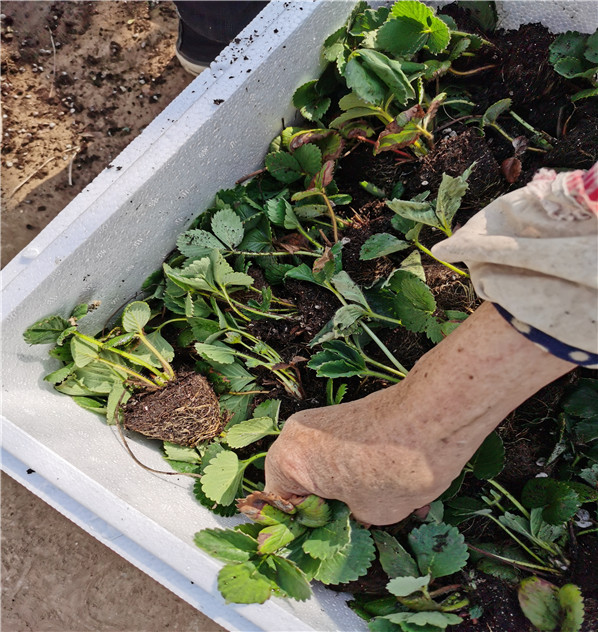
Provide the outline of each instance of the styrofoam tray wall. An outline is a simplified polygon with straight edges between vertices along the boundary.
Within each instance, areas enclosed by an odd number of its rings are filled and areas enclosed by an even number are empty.
[[[3,276],[3,445],[8,454],[29,466],[82,508],[79,513],[61,508],[108,545],[115,538],[105,537],[84,516],[86,508],[111,528],[154,557],[156,565],[141,564],[135,556],[122,552],[159,581],[176,590],[163,568],[168,568],[196,585],[196,592],[179,590],[181,596],[231,630],[364,630],[364,623],[345,606],[343,596],[317,587],[314,598],[306,603],[272,600],[261,606],[225,605],[216,588],[216,577],[220,564],[195,547],[191,539],[198,529],[232,523],[201,508],[192,498],[190,479],[152,475],[135,465],[120,444],[113,429],[51,389],[41,376],[53,368],[45,346],[29,347],[21,339],[24,328],[41,317],[54,313],[68,314],[77,303],[99,299],[102,306],[86,320],[89,331],[99,328],[112,314],[134,297],[147,274],[159,266],[188,222],[211,203],[216,192],[261,166],[269,141],[279,132],[282,118],[289,123],[295,115],[289,101],[295,88],[318,73],[321,42],[344,22],[354,3],[338,0],[272,2],[240,35],[240,43],[231,46],[203,73],[113,161],[113,168],[102,173],[23,251],[6,267]],[[163,468],[163,461],[153,443],[138,439],[133,446],[139,457],[151,467]],[[593,3],[542,2],[543,15],[552,15],[556,5],[587,5],[584,24],[592,23]],[[524,3],[528,15],[534,15],[535,2],[503,2],[500,15]],[[60,509],[58,497],[31,485],[31,489]],[[567,30],[569,22],[564,22],[555,30]]]

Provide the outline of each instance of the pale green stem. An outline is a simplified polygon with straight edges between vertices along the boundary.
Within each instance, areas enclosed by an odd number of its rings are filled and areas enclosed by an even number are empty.
[[[333,234],[333,239],[334,243],[338,243],[338,229],[336,216],[333,209],[331,204],[327,196],[323,190],[319,193],[324,200],[328,210],[329,215],[331,219]]]
[[[281,256],[294,256],[296,255],[318,257],[319,255],[310,251],[282,252],[261,252],[239,251],[234,250],[232,251],[228,251],[229,254],[244,255],[253,257],[270,256],[274,257]]]
[[[537,142],[545,148],[550,150],[554,148],[547,140],[542,137],[542,133],[536,130],[532,125],[528,123],[513,111],[510,111],[509,114],[518,122],[524,127],[530,131],[535,135]]]
[[[231,298],[228,294],[225,287],[224,286],[220,286],[221,291],[227,302],[234,312],[247,322],[249,322],[251,319],[240,312],[234,304]]]
[[[371,338],[379,347],[381,350],[397,369],[405,375],[409,373],[394,356],[368,326],[362,321],[361,325]]]
[[[91,337],[79,332],[74,332],[74,335],[87,342],[96,346],[101,350],[113,352],[135,364],[142,366],[153,373],[158,378],[168,380],[166,376],[150,364],[135,356],[116,347],[112,348],[104,349],[102,343]],[[118,367],[122,365],[114,365]]]
[[[505,563],[512,564],[516,566],[523,566],[527,568],[533,569],[540,570],[553,574],[558,574],[558,571],[552,568],[544,566],[521,561],[517,560],[513,560],[509,558],[493,553],[489,555],[492,559],[498,559],[505,562]],[[470,545],[466,545],[471,549],[478,552],[487,553],[487,552],[477,548]]]
[[[530,514],[525,507],[523,507],[519,501],[515,498],[501,485],[491,478],[487,481],[492,485],[498,490],[507,498],[508,498],[515,507],[529,520],[530,518]]]
[[[142,342],[149,350],[152,353],[156,356],[168,377],[171,380],[175,379],[175,375],[174,371],[170,365],[166,360],[159,352],[154,345],[150,342],[142,331],[136,333]]]
[[[157,386],[163,386],[163,384],[158,383],[154,382],[140,374],[122,365],[117,364],[103,358],[98,357],[97,360],[98,361],[105,364],[109,366],[117,371],[122,371],[130,375],[136,379],[141,381],[154,388]],[[155,379],[159,379],[157,375]]]
[[[587,529],[582,531],[577,532],[577,536],[579,536],[591,533],[598,532],[598,527],[594,527],[594,528]]]
[[[400,377],[400,378],[404,378],[405,374],[392,368],[387,366],[382,363],[378,362],[367,356],[364,352],[360,350],[362,356],[367,363],[392,373]]]
[[[400,382],[401,380],[391,376],[388,374],[383,374],[375,371],[371,371],[367,370],[362,372],[361,371],[361,375],[376,377],[389,381],[396,383]]]
[[[434,259],[448,268],[460,275],[466,278],[470,278],[470,275],[466,272],[458,268],[447,262],[440,259],[433,255],[431,251],[420,243],[418,240],[415,240],[414,243],[421,251],[427,254]]]
[[[324,247],[318,242],[314,239],[299,225],[297,227],[297,231],[302,235],[311,243],[317,248],[320,250],[324,250]]]
[[[514,139],[510,136],[496,123],[490,123],[489,125],[495,129],[508,140],[512,143]],[[542,153],[546,153],[546,150],[532,147],[528,147],[526,151],[532,151]]]
[[[261,452],[251,456],[251,457],[245,460],[241,461],[241,464],[246,468],[253,462],[267,455],[267,452]]]
[[[172,323],[177,322],[188,322],[186,318],[174,318],[176,319],[171,319],[162,323],[153,330],[155,331],[159,331],[165,326]]]
[[[494,516],[491,513],[486,516],[493,521],[501,528],[515,541],[531,556],[542,564],[544,560],[536,554],[526,545],[509,529],[503,524]]]

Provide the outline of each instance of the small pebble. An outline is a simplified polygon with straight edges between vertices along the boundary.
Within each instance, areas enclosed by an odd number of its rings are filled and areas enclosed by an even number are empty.
[[[55,123],[51,122],[52,123],[48,123],[50,124],[48,125],[50,129],[53,129],[56,125]]]
[[[10,168],[11,167],[12,167],[14,163],[11,161],[9,161],[5,163],[6,167]]]

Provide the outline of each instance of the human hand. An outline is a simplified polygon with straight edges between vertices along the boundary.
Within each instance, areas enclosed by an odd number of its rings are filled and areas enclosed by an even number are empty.
[[[285,497],[313,494],[329,499],[334,498],[347,503],[356,519],[369,524],[391,524],[404,518],[416,509],[438,497],[457,475],[468,457],[456,458],[443,441],[443,432],[438,435],[419,419],[412,417],[405,406],[400,405],[404,388],[399,384],[354,402],[299,412],[288,419],[280,436],[271,447],[266,458],[266,490]]]
[[[450,484],[487,436],[505,416],[543,386],[572,369],[574,365],[552,356],[519,334],[489,303],[485,303],[454,332],[421,359],[402,382],[358,401],[299,412],[288,419],[281,434],[271,447],[266,458],[266,490],[283,497],[312,494],[346,502],[356,519],[366,523],[381,525],[394,523],[438,497]]]

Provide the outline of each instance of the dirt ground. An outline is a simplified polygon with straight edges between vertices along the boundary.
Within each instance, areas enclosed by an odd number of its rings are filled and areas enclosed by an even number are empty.
[[[1,60],[2,82],[2,267],[8,262],[137,136],[146,125],[192,81],[173,55],[178,23],[172,2],[120,1],[78,2],[6,1],[2,2],[2,37]],[[2,478],[2,602],[1,627],[4,632],[77,632],[85,630],[125,632],[182,631],[218,631],[223,629],[94,539],[3,473]]]
[[[2,89],[2,266],[6,264],[143,130],[191,81],[192,77],[183,70],[174,55],[177,27],[175,8],[171,2],[122,1],[78,2],[6,1],[2,3],[2,48],[1,55]]]

